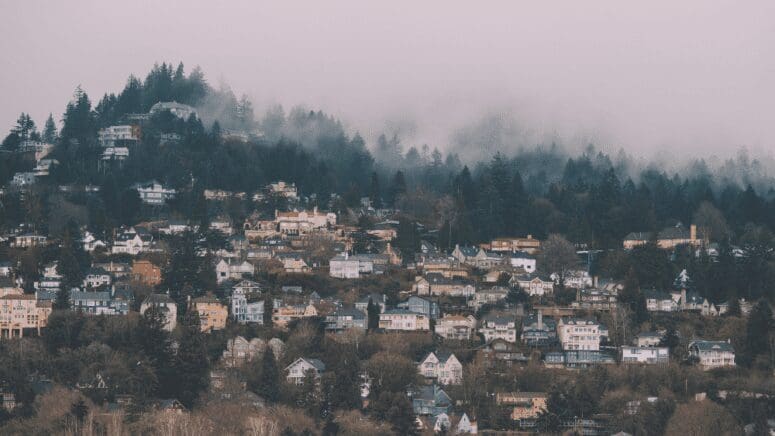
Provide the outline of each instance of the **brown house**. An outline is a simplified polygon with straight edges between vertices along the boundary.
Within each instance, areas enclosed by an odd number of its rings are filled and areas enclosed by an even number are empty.
[[[132,269],[132,275],[133,279],[147,285],[154,286],[161,283],[162,275],[160,268],[147,260],[138,260],[133,262]]]

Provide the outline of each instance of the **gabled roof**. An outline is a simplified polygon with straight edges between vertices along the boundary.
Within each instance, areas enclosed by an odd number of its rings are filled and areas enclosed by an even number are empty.
[[[316,358],[298,358],[292,363],[286,367],[286,369],[290,368],[294,366],[300,362],[305,362],[309,364],[315,368],[319,372],[325,371],[326,366],[322,361]]]
[[[166,294],[149,294],[146,298],[142,304],[171,304],[175,302]]]
[[[697,341],[693,341],[689,344],[689,348],[696,347],[700,351],[717,351],[734,352],[734,349],[730,343],[723,341],[721,341],[695,340]]]

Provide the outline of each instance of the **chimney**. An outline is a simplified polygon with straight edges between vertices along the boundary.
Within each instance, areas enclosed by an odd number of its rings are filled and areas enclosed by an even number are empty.
[[[527,239],[533,239],[533,238],[532,234],[528,234],[527,237]]]
[[[697,228],[695,224],[691,224],[690,227],[690,240],[692,241],[696,241],[697,237]]]
[[[599,278],[596,274],[594,277],[593,275],[593,288],[597,289],[598,287],[598,282]]]
[[[681,291],[681,307],[682,309],[686,307],[687,302],[686,301],[686,290],[684,287]]]
[[[543,325],[542,318],[542,311],[540,310],[538,310],[537,319],[538,330],[542,330]]]

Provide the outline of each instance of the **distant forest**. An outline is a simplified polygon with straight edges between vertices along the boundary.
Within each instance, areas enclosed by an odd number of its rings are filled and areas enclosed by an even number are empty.
[[[58,184],[100,185],[100,195],[66,199],[89,210],[85,225],[104,232],[111,225],[133,222],[143,217],[130,189],[134,183],[157,180],[184,192],[171,206],[170,214],[193,218],[208,214],[201,196],[204,188],[252,192],[273,181],[293,182],[317,206],[342,211],[360,206],[361,198],[369,197],[375,207],[397,208],[428,227],[438,229],[438,243],[443,247],[487,241],[492,237],[531,234],[541,239],[552,233],[561,233],[580,246],[603,249],[620,247],[622,238],[631,231],[653,231],[681,222],[702,224],[713,240],[725,244],[742,244],[754,238],[771,238],[775,225],[775,188],[770,174],[762,177],[757,162],[744,159],[727,164],[751,176],[729,177],[729,167],[722,177],[708,168],[703,161],[693,162],[684,173],[670,174],[652,167],[636,171],[628,158],[612,157],[590,146],[583,152],[572,157],[554,144],[541,144],[507,155],[481,156],[480,162],[463,164],[456,154],[445,155],[427,146],[404,148],[399,137],[381,136],[371,148],[358,133],[348,134],[340,121],[321,112],[295,108],[287,113],[280,107],[272,107],[261,117],[256,117],[249,99],[236,97],[228,88],[214,89],[198,67],[186,75],[183,65],[156,64],[143,81],[131,75],[121,93],[104,95],[95,105],[80,87],[65,108],[59,132],[50,117],[41,133],[28,115],[23,114],[3,142],[4,153],[0,154],[0,183],[7,183],[16,172],[29,171],[35,163],[13,151],[26,139],[45,139],[56,144],[51,156],[61,163],[53,168],[48,182],[26,197],[9,193],[0,206],[0,225],[7,228],[30,221],[45,230]],[[101,168],[98,163],[101,150],[96,137],[99,128],[127,122],[128,115],[145,113],[159,101],[175,101],[196,107],[201,117],[181,120],[168,113],[159,113],[143,123],[141,140],[121,167]],[[161,134],[180,134],[179,142],[160,145]],[[231,211],[236,220],[251,212],[249,204]],[[229,137],[229,133],[241,132],[242,138]]]

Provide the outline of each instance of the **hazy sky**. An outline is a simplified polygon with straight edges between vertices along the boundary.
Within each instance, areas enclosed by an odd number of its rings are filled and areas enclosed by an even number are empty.
[[[698,0],[636,2],[608,1],[529,2],[277,1],[58,1],[8,0],[1,3],[0,52],[4,60],[0,73],[0,129],[5,135],[20,111],[30,112],[40,126],[50,111],[59,119],[75,87],[80,83],[95,102],[105,91],[119,92],[130,73],[144,76],[155,61],[184,62],[188,69],[200,64],[212,85],[227,81],[236,94],[247,93],[259,107],[276,101],[287,107],[300,104],[334,113],[369,138],[383,129],[398,127],[415,135],[404,142],[427,141],[443,147],[450,133],[486,113],[507,113],[519,120],[520,125],[538,135],[555,133],[565,138],[590,138],[637,153],[653,154],[655,150],[728,153],[743,146],[756,150],[775,149],[775,1],[720,1]]]

